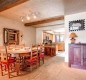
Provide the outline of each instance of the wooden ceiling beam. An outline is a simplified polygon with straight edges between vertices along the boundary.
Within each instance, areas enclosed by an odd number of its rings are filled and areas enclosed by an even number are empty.
[[[63,14],[62,16],[57,16],[45,19],[41,20],[28,23],[23,24],[28,27],[28,26],[32,26],[42,24],[51,22],[59,20],[63,20],[64,18]]]
[[[28,0],[0,0],[0,12],[8,9],[18,5],[27,1],[30,1]]]

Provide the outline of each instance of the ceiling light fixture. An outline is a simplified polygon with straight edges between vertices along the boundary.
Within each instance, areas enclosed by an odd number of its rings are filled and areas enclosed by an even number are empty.
[[[22,18],[22,23],[24,21]]]
[[[27,20],[30,20],[30,16],[27,15],[26,19],[27,17]]]
[[[27,21],[28,21],[32,20],[37,19],[37,18],[39,14],[39,12],[35,12],[29,11],[29,13],[25,15],[20,17],[22,22]]]
[[[23,18],[25,17],[20,17],[22,22],[24,21]]]
[[[35,15],[33,15],[33,18],[36,19],[38,17]]]

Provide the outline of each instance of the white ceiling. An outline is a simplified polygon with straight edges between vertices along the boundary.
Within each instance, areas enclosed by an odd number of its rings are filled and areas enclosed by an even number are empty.
[[[84,12],[86,11],[86,0],[64,0],[65,11],[65,15],[73,14],[77,13]]]
[[[1,16],[15,20],[22,22],[21,21],[21,17],[24,16],[24,17],[28,14],[30,14],[30,12],[37,13],[37,18],[35,19],[31,18],[31,20],[28,20],[24,19],[24,23],[28,22],[32,22],[33,21],[42,19],[51,17],[56,16],[62,15],[67,14],[65,15],[77,13],[81,12],[86,11],[86,0],[28,0],[28,1],[24,3],[9,9],[2,12],[0,12],[0,16]],[[65,10],[64,8],[65,5]]]
[[[32,13],[37,13],[37,18],[35,19],[31,18],[31,20],[28,20],[24,19],[24,24],[25,23],[28,22],[32,22],[33,21],[42,19],[51,17],[55,16],[64,15],[64,11],[63,0],[28,0],[28,1],[24,3],[9,9],[2,12],[0,12],[0,16],[1,16],[15,20],[16,20],[21,22],[21,18],[23,15],[25,19],[25,17],[28,13],[29,15],[31,11],[31,13],[34,12]]]

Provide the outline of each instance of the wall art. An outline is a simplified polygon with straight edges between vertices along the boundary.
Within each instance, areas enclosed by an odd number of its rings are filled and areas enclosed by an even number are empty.
[[[76,31],[85,30],[85,19],[83,19],[79,20],[69,21],[69,31]]]

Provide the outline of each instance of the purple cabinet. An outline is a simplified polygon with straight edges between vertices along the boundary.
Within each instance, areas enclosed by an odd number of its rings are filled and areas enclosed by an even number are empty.
[[[82,43],[83,44],[69,44],[69,67],[73,67],[78,68],[86,69],[86,44]]]

